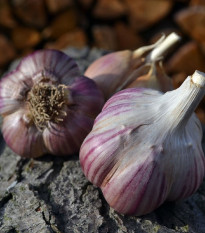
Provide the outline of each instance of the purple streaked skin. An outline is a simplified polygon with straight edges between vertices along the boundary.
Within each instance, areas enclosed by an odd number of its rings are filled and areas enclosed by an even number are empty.
[[[0,112],[4,118],[2,130],[5,140],[14,152],[24,157],[37,157],[47,153],[58,155],[68,155],[78,152],[81,144],[86,136],[92,128],[94,120],[97,115],[101,110],[104,103],[104,99],[101,92],[93,81],[86,77],[81,75],[78,67],[74,60],[58,50],[40,50],[29,55],[23,59],[15,70],[3,77],[0,83]],[[31,90],[33,86],[43,82],[53,86],[64,85],[69,93],[66,100],[66,104],[62,111],[67,113],[62,115],[62,122],[48,122],[47,126],[41,132],[32,119],[27,98],[28,94]],[[16,126],[11,122],[17,122]],[[22,136],[18,136],[20,131]]]
[[[36,154],[41,154],[46,152],[46,149],[43,142],[42,134],[38,131],[32,126],[28,128],[23,119],[23,116],[24,112],[22,109],[20,114],[19,111],[15,111],[15,112],[4,117],[3,121],[2,130],[4,138],[7,144],[15,153],[20,154],[25,158],[28,153],[31,157],[35,157]]]
[[[158,165],[154,162],[148,161],[144,161],[144,163],[139,166],[134,170],[133,174],[129,175],[133,178],[127,179],[119,178],[115,176],[104,186],[102,186],[102,191],[106,199],[110,204],[116,210],[121,213],[125,213],[130,215],[134,214],[138,215],[139,214],[145,214],[150,212],[155,209],[163,203],[166,197],[169,188],[166,181],[165,183],[165,176],[159,173],[159,169],[157,169]],[[116,179],[119,179],[120,184],[116,183]]]
[[[22,59],[17,68],[2,78],[0,85],[0,99],[10,99],[14,101],[21,97],[21,94],[25,95],[27,91],[31,89],[34,84],[39,82],[42,77],[43,76],[47,77],[50,81],[48,82],[55,83],[59,83],[67,85],[71,85],[73,82],[75,77],[77,77],[81,75],[77,65],[72,59],[63,53],[59,51],[53,50],[39,50],[41,51],[34,52],[26,57]],[[4,109],[0,109],[0,112],[4,111]]]
[[[88,68],[85,72],[85,75],[89,77],[89,78],[93,78],[100,79],[103,75],[108,73],[114,77],[115,76],[119,73],[122,76],[126,73],[129,68],[127,62],[131,63],[132,56],[132,52],[127,50],[128,51],[121,51],[105,55],[102,57],[94,61]],[[108,80],[106,81],[109,81],[109,77]]]
[[[170,114],[164,121],[167,126],[160,134],[156,130],[160,128],[163,122],[163,117],[158,121],[153,118],[152,112],[147,110],[153,108],[155,114],[157,114],[154,106],[161,97],[165,100],[164,95],[160,92],[149,89],[137,88],[122,90],[116,94],[107,101],[104,106],[102,111],[96,119],[92,130],[85,139],[80,150],[80,162],[85,176],[95,185],[101,188],[105,198],[110,206],[120,213],[132,215],[143,215],[149,213],[157,208],[165,201],[175,201],[186,198],[194,193],[199,187],[203,180],[205,173],[205,161],[201,145],[201,141],[202,133],[200,123],[194,114],[190,115],[189,119],[180,131],[177,124],[177,131],[168,125]],[[168,101],[172,101],[171,94],[175,91],[167,93]],[[162,102],[163,109],[166,110],[165,103]],[[155,108],[161,110],[161,104]],[[178,93],[186,91],[182,88]]]
[[[115,147],[110,151],[110,155],[108,157],[107,155],[103,156],[102,155],[101,153],[97,154],[96,152],[102,143],[103,144],[109,144],[112,140],[113,138],[115,141],[115,138],[122,135],[122,134],[126,134],[130,132],[130,129],[125,128],[127,129],[122,129],[121,131],[113,132],[114,130],[110,131],[112,132],[107,132],[108,135],[100,135],[96,137],[86,138],[87,140],[83,142],[86,143],[94,143],[94,145],[91,149],[86,152],[84,157],[81,160],[82,166],[86,166],[86,176],[93,180],[94,184],[100,186],[101,182],[97,179],[97,183],[95,183],[96,177],[100,177],[100,180],[104,179],[103,174],[105,174],[105,170],[107,171],[112,168],[115,158],[117,152]],[[96,159],[100,160],[100,164],[98,160],[98,165],[95,166],[95,159]],[[94,154],[95,152],[97,157],[92,157],[93,152]],[[90,172],[90,168],[95,168],[94,171]],[[108,166],[105,165],[106,161],[110,161],[111,162],[106,165]],[[87,159],[91,156],[91,160]],[[101,165],[102,164],[105,166],[101,167]],[[93,174],[95,176],[93,176],[89,174]],[[108,133],[112,133],[111,135]],[[102,170],[100,169],[105,168]]]
[[[119,87],[124,83],[133,81],[137,77],[141,75],[146,73],[147,69],[143,68],[138,70],[137,68],[144,64],[144,60],[140,58],[138,59],[133,56],[133,52],[128,50],[120,51],[108,54],[94,61],[88,68],[85,72],[85,76],[86,76],[94,80],[102,91],[104,95],[106,100],[112,96],[113,94],[117,92]]]
[[[102,91],[106,100],[108,99],[115,93],[131,86],[134,87],[149,87],[154,89],[158,89],[165,92],[173,89],[169,77],[165,75],[163,67],[160,61],[163,61],[165,53],[170,49],[172,45],[176,43],[180,39],[175,33],[171,33],[167,38],[161,37],[155,44],[141,47],[133,51],[129,50],[117,51],[103,56],[97,59],[89,66],[85,72],[86,76],[94,80],[98,86]]]
[[[137,162],[135,168],[129,168],[130,165],[134,163],[134,161],[126,161],[127,166],[123,169],[122,167],[118,166],[122,158],[122,154],[117,157],[116,155],[118,151],[117,152],[117,148],[114,152],[110,152],[109,156],[107,156],[103,159],[99,153],[100,158],[91,155],[95,151],[89,151],[86,155],[81,161],[82,167],[86,175],[90,181],[101,188],[105,198],[111,206],[116,210],[121,213],[130,214],[145,214],[151,211],[156,208],[162,203],[163,203],[166,197],[168,189],[167,184],[165,181],[165,176],[162,174],[156,177],[155,183],[152,187],[149,185],[144,185],[142,189],[138,186],[142,186],[142,179],[145,183],[149,183],[153,184],[154,180],[154,174],[159,172],[156,167],[156,164],[151,161],[148,157],[146,162],[145,160],[142,165],[137,165]],[[148,195],[153,192],[152,188],[154,189],[156,188],[156,180],[160,187],[155,192],[155,198],[156,199],[152,198],[152,206],[150,200],[146,203],[147,202],[141,200],[145,194]],[[141,192],[135,198],[132,193],[139,189]],[[145,210],[140,210],[141,205],[147,205],[146,212],[142,212]],[[95,168],[92,172],[93,175],[89,175],[89,171],[92,165]],[[146,172],[148,174],[148,166],[150,171],[150,175],[148,177],[144,178]],[[122,170],[126,170],[127,168],[127,172],[122,176]],[[87,159],[90,155],[94,159],[92,160]],[[109,165],[105,166],[106,160],[108,160],[108,164]],[[95,149],[100,145],[95,144]],[[130,199],[129,209],[127,206],[129,202]],[[90,141],[85,141],[85,146],[88,142]],[[91,140],[91,144],[95,143]],[[113,135],[114,138],[117,135]],[[118,132],[121,133],[126,133],[124,132]],[[115,166],[116,162],[118,165]]]

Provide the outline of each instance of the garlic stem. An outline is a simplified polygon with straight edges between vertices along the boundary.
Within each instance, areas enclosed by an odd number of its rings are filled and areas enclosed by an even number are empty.
[[[140,57],[145,53],[155,48],[162,43],[165,38],[165,37],[164,33],[157,42],[151,45],[141,47],[137,49],[133,52],[133,57]]]
[[[149,62],[154,62],[159,60],[171,47],[172,46],[177,42],[180,40],[180,36],[179,36],[175,33],[174,32],[172,33],[165,38],[162,42],[160,40],[161,44],[160,42],[157,47],[152,50],[152,52],[148,55],[147,60]]]
[[[167,92],[164,96],[165,99],[169,99],[170,103],[171,103],[168,108],[167,113],[167,118],[171,121],[169,125],[175,129],[179,127],[178,126],[186,125],[187,122],[193,113],[204,96],[205,94],[205,73],[197,71],[195,71],[195,73],[191,76],[189,76],[179,88],[171,92]]]

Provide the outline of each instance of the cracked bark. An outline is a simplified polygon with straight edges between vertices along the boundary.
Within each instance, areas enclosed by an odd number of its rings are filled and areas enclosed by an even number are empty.
[[[24,233],[80,233],[84,232],[115,233],[145,233],[149,232],[168,233],[180,232],[201,233],[205,232],[205,181],[196,193],[186,200],[176,203],[166,203],[153,212],[142,217],[124,216],[118,214],[109,207],[104,199],[100,190],[92,185],[84,176],[81,170],[77,154],[67,158],[63,158],[47,155],[38,159],[22,159],[11,151],[5,144],[0,133],[0,233],[12,233],[17,232]],[[68,54],[76,59],[82,71],[95,59],[103,55],[103,51],[86,48],[82,50],[71,49],[65,50]],[[12,69],[17,65],[14,62]],[[202,145],[205,146],[204,140]]]

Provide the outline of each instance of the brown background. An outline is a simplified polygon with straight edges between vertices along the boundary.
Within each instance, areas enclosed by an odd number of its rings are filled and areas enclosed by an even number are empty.
[[[205,72],[205,0],[99,0],[97,1],[93,0],[0,0],[0,74],[2,75],[12,61],[17,58],[25,55],[35,50],[45,48],[63,49],[67,47],[74,47],[81,48],[87,46],[100,48],[108,51],[112,51],[128,49],[135,49],[143,45],[153,43],[163,33],[168,34],[173,31],[177,32],[182,38],[181,42],[173,50],[165,60],[165,65],[166,71],[173,79],[175,87],[179,86],[186,76],[191,74],[197,69]],[[205,124],[205,100],[203,100],[196,112],[201,120]]]

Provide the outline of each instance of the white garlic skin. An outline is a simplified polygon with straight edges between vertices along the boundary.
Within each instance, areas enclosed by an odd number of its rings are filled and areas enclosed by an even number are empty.
[[[83,171],[86,177],[95,185],[101,188],[105,198],[111,207],[122,214],[141,215],[149,213],[158,207],[166,200],[173,201],[185,198],[193,194],[198,188],[202,182],[205,174],[205,160],[201,145],[202,135],[201,125],[198,119],[193,112],[198,103],[204,94],[204,89],[196,85],[193,85],[191,77],[188,77],[181,87],[176,90],[163,94],[157,91],[149,89],[133,88],[121,91],[108,100],[103,109],[96,119],[92,130],[83,142],[80,152],[80,160]],[[193,104],[186,104],[189,97],[192,99]]]

